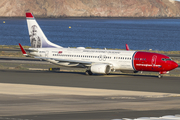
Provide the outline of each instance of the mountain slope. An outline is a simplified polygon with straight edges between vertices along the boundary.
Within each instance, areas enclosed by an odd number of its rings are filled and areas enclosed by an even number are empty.
[[[20,17],[25,16],[26,11],[27,12],[32,12],[35,16],[48,17],[58,17],[62,16],[66,17],[90,17],[94,16],[99,17],[179,17],[180,15],[180,2],[175,1],[171,0],[3,0],[0,4],[0,16],[7,17]]]

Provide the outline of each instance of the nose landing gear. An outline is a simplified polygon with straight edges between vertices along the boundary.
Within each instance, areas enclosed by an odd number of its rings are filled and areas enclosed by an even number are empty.
[[[162,78],[163,77],[162,74],[166,74],[170,72],[168,71],[162,71],[160,72],[159,73],[158,78]]]
[[[162,78],[163,77],[161,73],[160,75],[159,73],[158,78]]]

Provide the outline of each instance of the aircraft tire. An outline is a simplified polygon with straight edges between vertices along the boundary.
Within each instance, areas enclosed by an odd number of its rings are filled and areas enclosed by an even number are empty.
[[[105,74],[108,75],[110,75],[110,73]]]
[[[162,78],[163,77],[160,73],[158,76],[158,78]]]
[[[92,75],[93,74],[90,70],[86,70],[85,74],[86,72],[86,75]]]

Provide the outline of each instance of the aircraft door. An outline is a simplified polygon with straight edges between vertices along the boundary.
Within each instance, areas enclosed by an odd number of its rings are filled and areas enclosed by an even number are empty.
[[[156,66],[156,63],[157,57],[155,54],[153,57],[152,55],[152,62],[151,60],[152,64],[152,68],[153,70]]]

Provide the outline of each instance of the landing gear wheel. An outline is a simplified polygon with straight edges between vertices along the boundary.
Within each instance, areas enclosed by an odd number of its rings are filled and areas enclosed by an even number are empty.
[[[163,77],[160,73],[158,76],[158,78],[162,78]]]
[[[105,74],[108,75],[110,75],[110,73]]]
[[[92,75],[93,74],[90,70],[86,70],[85,74],[86,72],[86,75]]]

